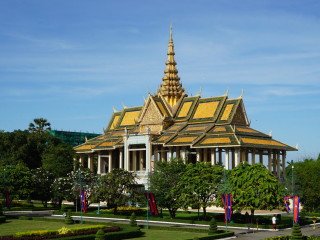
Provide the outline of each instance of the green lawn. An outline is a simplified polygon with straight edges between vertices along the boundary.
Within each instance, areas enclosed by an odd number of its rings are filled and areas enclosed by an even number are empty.
[[[157,230],[147,229],[141,229],[145,234],[144,236],[137,238],[132,238],[129,240],[169,240],[167,239],[173,240],[177,240],[189,238],[200,237],[205,236],[209,236],[207,235],[209,234],[205,233],[185,232],[177,231]]]
[[[72,228],[88,226],[92,226],[92,224],[77,224],[67,225],[62,222],[45,221],[29,220],[9,219],[8,218],[6,223],[4,223],[0,224],[0,236],[11,235],[17,232],[24,232],[36,230],[57,230],[63,227]]]

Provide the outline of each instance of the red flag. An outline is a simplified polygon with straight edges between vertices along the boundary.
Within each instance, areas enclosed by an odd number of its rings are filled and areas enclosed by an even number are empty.
[[[297,223],[298,223],[299,219],[299,209],[300,197],[296,196],[294,196],[293,203],[294,201],[293,205],[294,203],[294,222]]]
[[[86,212],[86,206],[87,208],[86,204],[87,206],[86,201],[86,194],[85,190],[81,190],[80,192],[81,200],[81,207],[83,212]]]
[[[156,215],[160,214],[158,212],[156,203],[155,198],[153,193],[146,192],[144,193],[146,197],[150,208],[150,212],[155,215]]]

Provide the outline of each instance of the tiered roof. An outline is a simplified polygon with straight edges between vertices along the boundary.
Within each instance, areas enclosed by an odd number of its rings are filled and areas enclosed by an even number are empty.
[[[188,146],[192,148],[233,147],[245,147],[264,149],[274,149],[290,151],[298,150],[292,147],[275,140],[270,136],[253,129],[250,126],[243,102],[242,96],[235,99],[228,99],[227,94],[217,97],[203,98],[199,95],[192,97],[188,97],[183,89],[177,74],[176,63],[174,59],[174,47],[172,37],[172,29],[170,29],[170,38],[168,48],[168,59],[166,63],[165,77],[156,95],[149,95],[143,106],[126,108],[121,111],[114,111],[104,134],[88,141],[84,144],[75,147],[76,152],[88,152],[118,148],[123,146],[123,136],[129,134],[151,134],[153,138],[152,145],[162,145],[166,147],[175,146]]]

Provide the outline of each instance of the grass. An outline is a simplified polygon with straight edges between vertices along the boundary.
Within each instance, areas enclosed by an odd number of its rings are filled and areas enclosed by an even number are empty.
[[[92,226],[92,224],[76,224],[68,225],[63,222],[44,221],[32,220],[7,219],[7,222],[5,223],[0,224],[0,236],[12,235],[17,232],[23,232],[41,230],[57,230],[63,227],[70,228],[74,228],[88,226]]]
[[[145,233],[145,235],[141,237],[137,238],[132,238],[129,240],[168,240],[168,239],[172,240],[176,240],[190,238],[206,236],[209,234],[205,233],[185,232],[177,231],[159,230],[145,229],[141,229],[141,231]]]

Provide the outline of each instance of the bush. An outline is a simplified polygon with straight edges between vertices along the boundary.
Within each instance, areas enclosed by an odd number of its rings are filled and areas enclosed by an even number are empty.
[[[300,226],[299,224],[294,224],[292,230],[292,234],[291,239],[294,240],[302,240],[303,238],[301,231]]]
[[[142,216],[146,215],[146,210],[141,208],[131,206],[127,206],[125,207],[118,207],[117,210],[116,215],[131,216],[132,213],[134,212],[136,216]],[[102,213],[106,213],[113,214],[114,212],[114,208],[109,208],[111,209],[105,209],[99,211]]]
[[[229,232],[219,231],[215,234],[211,235],[202,237],[198,237],[199,240],[211,240],[216,239],[225,238],[229,237],[234,236],[234,232],[228,231]],[[183,239],[186,240],[194,240],[192,239]]]
[[[134,212],[133,212],[130,217],[130,226],[134,227],[138,227],[137,226],[136,216]]]
[[[58,231],[54,230],[40,230],[38,231],[21,232],[18,232],[13,235],[16,237],[33,237],[40,236],[57,235],[58,233]]]
[[[68,210],[67,215],[65,221],[66,224],[71,225],[69,224],[74,224],[74,221],[71,216],[71,210]]]
[[[98,230],[95,236],[95,240],[105,240],[105,234],[103,230],[101,229],[99,230]]]
[[[212,235],[217,233],[218,230],[216,221],[214,217],[213,216],[210,222],[208,235]]]
[[[58,234],[66,234],[72,232],[71,229],[65,228],[67,227],[62,227],[62,228],[58,230]]]

